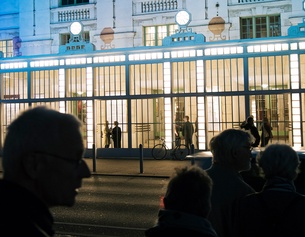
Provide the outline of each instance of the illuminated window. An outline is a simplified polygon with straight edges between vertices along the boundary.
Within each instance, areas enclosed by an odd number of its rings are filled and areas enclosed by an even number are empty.
[[[60,37],[60,45],[64,45],[68,43],[69,43],[70,35],[71,34],[67,33],[65,34],[61,34]],[[86,42],[90,42],[90,39],[89,32],[83,32],[82,36],[84,41]]]
[[[82,4],[89,3],[89,0],[62,0],[61,3],[62,6],[67,5],[71,5]]]
[[[176,25],[163,25],[161,26],[155,26],[145,27],[144,30],[144,45],[147,46],[161,46],[163,38],[164,38],[173,34],[174,34],[176,29],[178,29],[178,26]]]
[[[4,41],[0,41],[0,51],[4,52],[3,53],[3,56],[6,57],[12,57],[13,55],[13,41],[11,40],[2,40]]]
[[[241,39],[261,38],[268,37],[276,37],[281,35],[281,26],[280,22],[281,20],[279,15],[274,15],[272,16],[263,16],[257,17],[241,18],[240,22],[241,28]]]

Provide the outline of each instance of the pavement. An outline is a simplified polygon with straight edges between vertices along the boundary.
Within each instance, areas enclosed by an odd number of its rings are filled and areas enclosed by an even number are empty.
[[[84,158],[93,176],[94,175],[110,175],[131,176],[154,177],[166,178],[170,177],[174,172],[176,167],[181,167],[191,165],[190,159],[181,161],[179,160],[155,160],[151,158],[144,158],[142,165],[139,158],[133,157],[135,158],[130,157],[128,158],[97,158],[95,161],[91,158]],[[2,175],[3,170],[2,167],[2,161],[0,156],[0,178]]]
[[[179,160],[156,160],[147,158],[147,159],[144,158],[142,164],[139,158],[97,158],[95,163],[92,158],[84,158],[87,164],[93,175],[116,175],[139,176],[143,176],[167,178],[171,176],[174,172],[176,167],[182,167],[191,165],[191,160],[186,160],[181,161]]]

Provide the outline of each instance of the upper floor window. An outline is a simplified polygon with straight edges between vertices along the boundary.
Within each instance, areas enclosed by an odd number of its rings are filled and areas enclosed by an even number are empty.
[[[240,22],[241,28],[241,39],[263,38],[266,37],[276,37],[281,35],[281,31],[280,16],[278,15],[272,15],[268,16],[261,16],[257,17],[241,18]]]
[[[164,38],[173,34],[174,34],[176,29],[178,29],[178,25],[174,24],[172,25],[153,26],[143,28],[145,29],[144,30],[144,45],[147,46],[161,46],[163,38]]]
[[[71,35],[68,33],[64,34],[61,34],[60,37],[60,45],[65,45],[65,44],[69,43],[69,42]],[[83,32],[82,37],[83,41],[88,42],[90,42],[90,37],[89,32]]]
[[[89,3],[89,0],[61,0],[61,4],[62,6],[67,5],[73,5],[80,4]]]
[[[13,41],[11,40],[4,40],[0,41],[0,51],[4,52],[3,53],[3,56],[6,57],[13,57]]]

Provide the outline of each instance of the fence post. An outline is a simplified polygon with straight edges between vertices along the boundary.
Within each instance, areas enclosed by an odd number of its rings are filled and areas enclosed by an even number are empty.
[[[190,153],[193,155],[194,153],[194,149],[195,151],[194,146],[194,144],[191,144],[190,149]],[[191,160],[191,164],[194,165],[195,164],[195,160],[194,156],[192,156]]]
[[[142,175],[143,171],[143,145],[141,144],[139,145],[140,155],[140,172]]]
[[[93,165],[93,172],[96,172],[96,153],[95,144],[92,144],[92,151]]]

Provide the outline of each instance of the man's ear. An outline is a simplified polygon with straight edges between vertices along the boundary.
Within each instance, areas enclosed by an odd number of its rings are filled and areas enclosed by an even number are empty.
[[[238,155],[238,149],[234,148],[231,150],[232,160],[236,161],[235,160],[237,159]]]
[[[37,175],[38,163],[38,159],[37,154],[30,154],[25,156],[24,156],[22,160],[22,164],[25,172],[31,179],[35,179]]]

